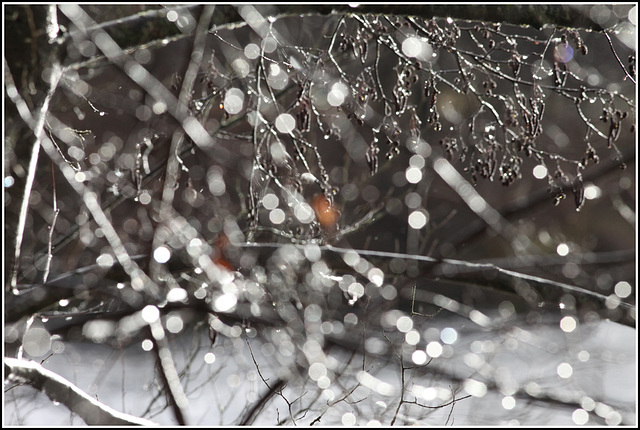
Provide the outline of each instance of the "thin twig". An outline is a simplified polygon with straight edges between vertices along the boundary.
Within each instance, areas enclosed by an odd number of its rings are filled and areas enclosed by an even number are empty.
[[[263,408],[271,397],[275,394],[279,394],[282,399],[287,403],[291,419],[295,426],[296,423],[293,417],[291,407],[292,403],[285,397],[282,391],[287,382],[284,379],[280,378],[272,385],[269,384],[262,374],[251,347],[250,342],[246,340],[251,356],[259,376],[268,389],[267,393],[264,394],[241,420],[241,425],[249,424],[255,419],[255,415]]]
[[[46,263],[44,272],[43,277],[43,282],[47,282],[49,274],[51,262],[53,257],[52,250],[53,235],[58,215],[59,215],[59,209],[57,206],[57,196],[56,192],[55,171],[55,164],[51,160],[52,187],[53,191],[53,219],[49,228],[48,249]]]
[[[611,39],[609,35],[606,30],[603,32],[607,40],[616,59],[622,69],[634,85],[636,84],[636,80],[630,74],[624,66],[624,65],[617,54],[614,47]]]
[[[511,288],[495,281],[501,278],[510,282],[521,280],[537,287],[549,287],[560,292],[580,295],[599,303],[604,304],[607,299],[606,295],[580,287],[540,277],[505,269],[490,263],[482,263],[452,259],[438,259],[423,255],[413,255],[391,252],[346,248],[342,248],[329,245],[320,245],[319,249],[324,252],[333,253],[341,255],[356,252],[359,256],[376,257],[386,259],[396,258],[425,263],[428,268],[432,270],[437,269],[441,272],[446,272],[445,266],[454,266],[456,275],[449,279],[454,281],[458,278],[473,272],[481,272],[491,274],[492,288],[503,289],[513,292]],[[282,245],[278,243],[244,243],[235,245],[242,248],[277,248]],[[628,311],[635,309],[634,305],[623,302],[618,306],[626,310],[625,315],[619,322],[629,325],[636,325],[627,316]],[[304,249],[305,244],[288,244],[293,247]]]
[[[451,406],[451,409],[447,417],[447,419],[445,423],[445,427],[449,422],[449,421],[451,418],[455,405],[456,401],[455,397],[455,393],[453,389],[451,389],[452,393],[452,401],[450,402]],[[469,397],[470,397],[470,395],[466,396]]]
[[[431,314],[423,314],[415,311],[415,298],[416,294],[417,283],[414,283],[412,291],[411,300],[411,316],[420,316],[430,318],[432,318],[438,315],[445,308],[439,308],[435,313]]]

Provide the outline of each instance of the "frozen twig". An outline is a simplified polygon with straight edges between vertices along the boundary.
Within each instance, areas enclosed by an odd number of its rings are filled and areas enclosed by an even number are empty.
[[[43,277],[43,282],[47,281],[49,275],[50,267],[53,255],[52,253],[53,243],[53,236],[56,224],[57,219],[59,214],[59,209],[57,205],[56,183],[55,180],[55,166],[52,160],[51,167],[52,178],[53,198],[53,218],[49,228],[48,247],[46,264]]]
[[[602,32],[605,36],[617,61],[618,63],[629,79],[635,86],[636,82],[636,81],[634,77],[629,73],[617,54],[614,47],[610,37],[606,30]]]

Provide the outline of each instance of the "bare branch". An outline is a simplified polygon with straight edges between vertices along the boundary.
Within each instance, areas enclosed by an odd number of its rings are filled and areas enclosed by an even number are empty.
[[[44,134],[45,121],[49,110],[49,104],[55,92],[62,75],[62,70],[59,64],[54,64],[50,76],[50,86],[45,99],[40,109],[40,113],[36,122],[32,117],[29,112],[23,112],[28,124],[33,123],[33,131],[35,135],[35,141],[32,147],[31,155],[26,183],[22,201],[16,234],[14,253],[14,261],[11,272],[10,281],[11,287],[15,290],[17,282],[18,270],[20,263],[20,258],[23,236],[27,218],[27,214],[32,187],[34,182],[41,144]],[[11,85],[15,93],[15,98],[19,96],[12,81],[8,81],[6,85]],[[5,74],[10,76],[8,66],[5,59]]]
[[[603,32],[607,40],[616,59],[618,63],[629,79],[635,86],[636,82],[636,81],[634,77],[629,73],[627,69],[622,62],[616,52],[610,37],[607,31],[603,31]]]

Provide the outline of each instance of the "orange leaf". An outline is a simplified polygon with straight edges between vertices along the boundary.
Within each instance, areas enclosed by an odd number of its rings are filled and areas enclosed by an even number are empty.
[[[313,199],[312,203],[312,207],[315,213],[316,217],[322,226],[326,229],[333,228],[335,225],[340,215],[340,214],[335,205],[331,203],[331,201],[321,194],[317,194]]]

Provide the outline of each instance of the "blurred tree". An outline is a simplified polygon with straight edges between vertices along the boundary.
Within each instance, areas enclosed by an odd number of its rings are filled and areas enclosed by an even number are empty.
[[[446,423],[491,424],[541,422],[534,412],[520,414],[534,400],[561,410],[544,423],[619,423],[636,422],[633,404],[599,396],[597,388],[562,387],[565,380],[582,381],[611,368],[587,339],[597,338],[611,320],[618,327],[635,327],[635,9],[630,5],[546,6],[334,6],[108,6],[52,6],[13,5],[5,6],[5,355],[5,376],[8,383],[30,384],[90,423],[140,423],[95,401],[78,387],[25,359],[42,357],[69,363],[58,372],[71,380],[79,359],[70,350],[81,347],[87,355],[102,348],[121,354],[122,393],[141,393],[135,404],[121,410],[161,422],[192,423],[190,416],[221,424]],[[125,353],[136,367],[152,356],[156,369],[149,381],[125,381]],[[529,370],[558,361],[550,382],[515,365],[523,362]],[[7,393],[16,412],[30,393],[12,384]],[[216,396],[223,391],[217,410],[194,406],[198,398]],[[242,404],[226,404],[230,392],[245,393]],[[496,397],[503,403],[493,415],[485,414]],[[32,418],[14,414],[12,424]],[[105,389],[100,398],[120,392]]]

